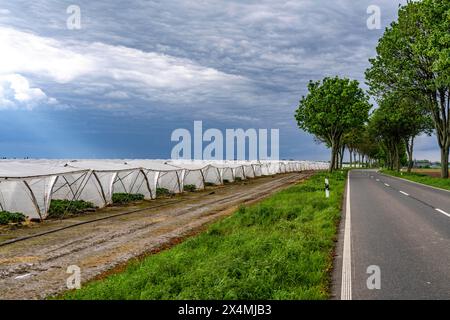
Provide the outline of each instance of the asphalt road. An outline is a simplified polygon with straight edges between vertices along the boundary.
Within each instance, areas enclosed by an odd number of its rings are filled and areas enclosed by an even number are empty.
[[[345,216],[342,222],[340,237],[338,243],[333,292],[335,298],[346,299],[450,299],[450,192],[444,191],[383,175],[371,170],[354,170],[349,173],[350,191],[346,193]]]

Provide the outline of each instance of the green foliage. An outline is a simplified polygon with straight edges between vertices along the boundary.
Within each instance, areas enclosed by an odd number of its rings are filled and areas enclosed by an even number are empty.
[[[368,113],[371,107],[368,101],[369,98],[359,86],[358,81],[354,80],[326,77],[322,82],[318,81],[316,82],[310,81],[308,86],[309,94],[301,99],[299,106],[296,112],[296,119],[300,128],[322,139],[331,146],[333,140],[333,136],[348,132],[354,128],[361,127],[368,118]]]
[[[450,144],[449,108],[450,86],[450,0],[424,0],[422,1],[412,1],[400,8],[398,21],[391,24],[386,30],[377,47],[377,56],[370,60],[371,66],[366,72],[366,79],[372,93],[382,100],[388,99],[392,94],[417,100],[432,117],[440,146],[443,166],[442,171],[442,177],[448,177],[448,155]]]
[[[6,225],[12,223],[19,223],[24,222],[26,218],[24,214],[16,212],[0,211],[0,225]]]
[[[314,135],[318,140],[326,143],[328,147],[332,147],[331,169],[334,168],[336,154],[341,146],[345,134],[356,128],[362,127],[367,120],[370,109],[369,98],[359,86],[358,81],[354,80],[327,77],[320,81],[315,82],[310,81],[308,88],[309,92],[307,96],[302,97],[295,115],[299,128]]]
[[[235,182],[241,182],[242,180],[242,178],[240,177],[235,177]]]
[[[395,166],[399,171],[401,162],[407,164],[406,152],[408,152],[410,162],[412,162],[413,156],[413,146],[415,137],[423,133],[431,134],[433,125],[432,121],[420,101],[411,99],[411,97],[403,96],[399,93],[390,93],[379,100],[379,108],[371,115],[369,128],[372,138],[379,143],[381,148],[384,148],[385,161],[392,170]]]
[[[169,189],[163,188],[157,188],[156,191],[156,196],[159,197],[169,197],[173,196],[173,193],[168,190]]]
[[[448,90],[450,83],[450,2],[446,0],[425,0],[418,2],[411,2],[407,5],[400,8],[398,21],[392,23],[378,43],[376,58],[370,60],[372,67],[366,71],[366,77],[371,88],[371,92],[379,96],[392,91],[410,93],[419,93],[425,96],[441,88]]]
[[[184,189],[185,192],[195,192],[197,188],[196,186],[192,184],[187,184],[189,185],[184,185],[183,189]]]
[[[109,277],[86,285],[80,290],[68,292],[63,298],[68,299],[263,299],[328,299],[330,294],[330,274],[333,258],[334,241],[337,230],[345,182],[346,172],[338,171],[332,174],[317,174],[302,184],[291,187],[274,195],[255,205],[240,208],[235,214],[210,226],[206,232],[189,239],[173,248],[148,257],[139,262],[131,263],[124,272]],[[332,190],[330,198],[326,200],[323,189],[323,183],[325,176],[330,179]]]
[[[83,214],[88,210],[96,208],[92,203],[81,200],[69,201],[71,200],[62,200],[52,199],[50,205],[48,215],[49,218],[61,218],[67,215],[72,215]]]
[[[115,192],[112,196],[112,200],[113,204],[116,204],[121,205],[133,202],[141,201],[144,200],[144,195],[140,194],[117,193],[116,194]]]
[[[206,182],[205,185],[207,187],[212,187],[216,185],[216,184],[210,182]]]

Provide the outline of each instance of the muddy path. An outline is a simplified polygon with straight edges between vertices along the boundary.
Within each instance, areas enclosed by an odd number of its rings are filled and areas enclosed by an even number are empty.
[[[258,178],[239,183],[209,188],[203,191],[181,195],[174,198],[141,203],[134,206],[107,208],[98,212],[80,217],[56,221],[50,221],[42,224],[1,233],[0,242],[43,233],[63,228],[65,229],[6,245],[0,247],[0,299],[41,299],[67,290],[66,280],[70,276],[66,272],[68,266],[75,265],[80,266],[82,283],[103,275],[113,269],[124,265],[128,260],[154,252],[171,245],[180,239],[199,231],[208,224],[234,212],[239,205],[256,202],[307,177],[311,173],[290,173],[275,176]]]

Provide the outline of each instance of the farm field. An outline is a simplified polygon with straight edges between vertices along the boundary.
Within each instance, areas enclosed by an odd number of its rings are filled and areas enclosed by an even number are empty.
[[[439,169],[413,169],[412,172],[420,174],[423,174],[428,175],[434,177],[440,177],[441,170]]]
[[[307,173],[289,173],[252,179],[222,186],[210,187],[203,191],[182,194],[169,199],[158,199],[151,202],[142,202],[133,206],[107,208],[91,214],[63,220],[49,221],[27,228],[3,231],[0,240],[5,241],[86,222],[95,219],[108,218],[94,223],[88,223],[56,232],[3,246],[0,246],[0,299],[27,299],[42,298],[56,294],[66,289],[67,267],[71,265],[78,265],[82,271],[82,281],[86,282],[100,276],[104,276],[105,272],[121,270],[130,259],[156,252],[180,242],[185,237],[198,233],[205,225],[231,214],[241,205],[255,202],[312,175]],[[121,215],[111,218],[106,217],[117,214]],[[135,211],[139,211],[124,215],[119,214]]]
[[[341,171],[333,174],[318,173],[304,182],[279,192],[257,204],[239,208],[235,214],[209,227],[207,231],[182,243],[171,249],[132,263],[121,272],[86,285],[82,289],[67,293],[61,298],[68,299],[328,299],[330,294],[330,275],[332,268],[334,242],[337,230],[346,175]],[[325,177],[329,177],[332,182],[332,191],[330,199],[326,200],[323,191],[323,182]]]

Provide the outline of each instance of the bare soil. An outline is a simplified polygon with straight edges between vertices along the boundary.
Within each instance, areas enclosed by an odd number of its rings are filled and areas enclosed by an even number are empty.
[[[0,229],[0,299],[42,299],[62,292],[67,289],[66,280],[71,275],[66,273],[67,268],[72,265],[80,266],[83,283],[100,278],[123,269],[128,261],[158,252],[177,244],[187,237],[202,231],[208,224],[233,213],[240,205],[256,202],[311,175],[307,172],[283,174],[271,177],[263,177],[228,185],[208,188],[203,191],[188,193],[171,198],[146,201],[128,207],[111,207],[79,217],[55,221],[48,221],[38,224],[30,224],[20,228],[10,229]],[[65,229],[1,246],[6,241],[40,234],[66,227]]]

